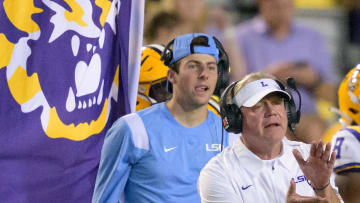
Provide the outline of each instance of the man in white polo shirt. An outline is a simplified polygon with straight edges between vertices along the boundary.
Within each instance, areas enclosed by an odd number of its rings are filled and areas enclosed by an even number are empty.
[[[247,75],[244,79],[232,84],[225,90],[221,99],[221,111],[225,128],[230,132],[242,133],[242,136],[229,147],[215,157],[211,159],[201,172],[198,183],[198,189],[202,202],[206,203],[219,202],[232,202],[236,203],[247,202],[327,202],[340,202],[333,188],[333,180],[330,185],[330,179],[335,159],[335,153],[331,151],[331,145],[327,144],[324,148],[322,141],[310,145],[299,142],[290,141],[285,138],[288,126],[293,132],[295,124],[299,121],[300,116],[296,108],[291,94],[283,84],[270,75],[260,72]]]

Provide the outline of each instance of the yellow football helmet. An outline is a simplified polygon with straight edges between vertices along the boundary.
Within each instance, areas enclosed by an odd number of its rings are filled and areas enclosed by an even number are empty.
[[[164,101],[168,98],[170,94],[166,91],[166,87],[167,75],[168,67],[164,65],[163,61],[161,61],[161,54],[165,47],[163,45],[155,44],[144,46],[142,48],[141,63],[139,80],[138,93],[137,99],[136,110],[140,110],[148,107],[155,103]]]
[[[338,100],[341,117],[341,122],[345,122],[348,125],[352,125],[354,121],[357,125],[360,125],[360,64],[359,64],[349,72],[347,74],[341,83],[338,90]]]

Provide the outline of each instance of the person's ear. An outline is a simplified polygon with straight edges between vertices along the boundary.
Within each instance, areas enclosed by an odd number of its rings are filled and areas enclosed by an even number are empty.
[[[175,74],[176,74],[174,70],[170,68],[169,69],[167,73],[167,80],[173,84],[175,83]]]

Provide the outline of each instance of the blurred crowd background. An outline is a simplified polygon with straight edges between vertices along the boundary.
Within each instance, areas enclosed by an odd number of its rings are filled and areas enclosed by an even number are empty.
[[[290,42],[291,40],[285,37],[284,43],[290,44],[285,50],[278,43],[274,52],[291,57],[298,54],[311,57],[310,55],[314,52],[313,61],[300,60],[291,62],[293,67],[310,67],[316,74],[310,74],[311,72],[303,72],[302,76],[294,76],[300,86],[300,90],[305,101],[303,108],[303,123],[299,124],[300,131],[306,134],[319,134],[319,137],[309,138],[306,142],[323,137],[328,142],[331,134],[335,131],[330,129],[336,125],[335,130],[341,126],[336,122],[339,116],[335,113],[328,110],[332,107],[337,107],[337,87],[347,72],[359,63],[360,53],[360,0],[225,0],[147,0],[145,7],[144,32],[144,45],[153,44],[161,44],[165,46],[177,35],[192,32],[203,32],[217,37],[223,44],[230,58],[230,82],[238,79],[250,72],[259,71],[260,67],[266,65],[269,72],[281,79],[285,72],[284,63],[281,68],[274,69],[273,59],[279,56],[272,54],[272,50],[263,53],[272,59],[257,57],[256,48],[263,49],[271,49],[271,40],[263,47],[255,46],[257,37],[253,37],[246,25],[261,14],[275,20],[274,25],[285,23],[289,19],[318,33],[322,38],[297,36],[298,42]],[[309,98],[313,97],[316,102],[315,113],[307,107],[307,93]],[[315,67],[317,62],[324,67]],[[329,84],[321,87],[320,83]],[[281,42],[281,29],[278,29],[280,33]],[[256,47],[251,51],[251,46]],[[278,50],[284,50],[285,54]],[[258,60],[264,62],[258,64]],[[284,61],[288,62],[285,56]],[[252,55],[256,57],[251,59]],[[292,71],[297,69],[288,69]]]
[[[145,8],[145,21],[144,44],[155,43],[166,44],[177,35],[190,32],[203,32],[212,34],[218,36],[228,28],[235,26],[255,16],[259,12],[255,0],[154,0],[147,0]],[[360,0],[293,0],[295,7],[295,17],[296,21],[300,22],[320,32],[325,38],[338,74],[340,74],[340,78],[353,67],[357,64],[360,54]]]

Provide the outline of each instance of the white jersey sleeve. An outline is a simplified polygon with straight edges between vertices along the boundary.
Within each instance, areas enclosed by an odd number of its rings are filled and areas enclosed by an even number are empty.
[[[332,145],[333,149],[336,153],[336,159],[334,168],[334,172],[338,174],[342,172],[353,172],[355,171],[360,172],[360,127],[353,126],[342,129],[335,134],[332,141]]]

